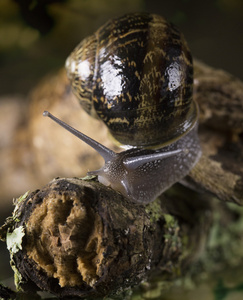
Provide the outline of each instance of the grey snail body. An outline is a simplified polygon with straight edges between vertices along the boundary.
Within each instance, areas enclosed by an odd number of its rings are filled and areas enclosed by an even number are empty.
[[[100,182],[120,192],[134,202],[141,204],[146,204],[152,201],[167,189],[187,175],[200,158],[201,152],[197,131],[198,125],[198,108],[192,97],[193,71],[191,54],[181,33],[171,24],[167,22],[160,16],[147,14],[131,14],[110,21],[103,26],[93,35],[82,41],[68,57],[66,67],[73,90],[81,104],[88,113],[101,119],[106,125],[116,140],[132,148],[120,153],[116,153],[83,134],[55,117],[48,112],[43,113],[49,117],[95,149],[105,160],[104,166],[96,171],[88,172],[89,175],[97,175]]]
[[[99,170],[88,172],[88,175],[97,175],[100,182],[120,192],[134,202],[141,204],[146,204],[154,200],[163,192],[188,174],[200,157],[201,153],[199,139],[197,133],[197,122],[189,132],[180,139],[171,144],[159,149],[134,148],[118,153],[111,150],[94,140],[73,128],[46,111],[42,114],[49,117],[92,147],[104,158],[105,162],[104,166]]]

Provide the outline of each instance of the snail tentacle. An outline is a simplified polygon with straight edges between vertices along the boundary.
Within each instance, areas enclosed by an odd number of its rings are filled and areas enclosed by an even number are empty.
[[[83,141],[90,146],[95,150],[104,158],[105,162],[110,160],[110,159],[116,155],[116,153],[115,152],[96,141],[79,131],[69,125],[63,121],[57,118],[49,112],[44,110],[43,115],[48,117],[64,128]]]
[[[158,160],[162,160],[169,157],[174,156],[183,151],[180,149],[176,149],[178,150],[173,150],[171,151],[154,153],[146,155],[131,157],[124,159],[123,163],[126,168],[130,170],[135,169],[143,165],[152,161]]]

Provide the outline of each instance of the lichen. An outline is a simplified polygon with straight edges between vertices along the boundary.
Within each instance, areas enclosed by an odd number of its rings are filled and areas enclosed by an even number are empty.
[[[18,291],[22,291],[21,285],[23,281],[22,275],[21,274],[17,268],[16,267],[14,261],[13,263],[13,258],[11,255],[10,263],[11,267],[14,272],[14,281],[16,288]]]
[[[14,200],[15,209],[14,209],[13,213],[13,217],[14,219],[18,218],[19,212],[19,208],[22,202],[26,200],[30,193],[28,190],[24,195],[22,195],[18,198]]]
[[[21,213],[20,206],[24,200],[28,197],[29,193],[29,191],[26,192],[26,193],[15,200],[14,201],[15,208],[12,214],[12,216],[8,217],[5,222],[0,228],[0,240],[5,241],[8,233],[12,232],[14,229],[15,224],[19,222],[21,217]]]
[[[10,257],[10,265],[14,272],[14,279],[17,290],[22,290],[20,287],[20,285],[22,281],[22,276],[16,267],[14,261],[13,257],[18,251],[22,250],[22,244],[23,238],[25,235],[25,231],[23,226],[20,226],[16,228],[11,232],[9,231],[6,236],[6,242],[8,251],[9,249]]]
[[[22,240],[25,234],[25,231],[23,226],[21,226],[14,229],[13,232],[8,232],[7,235],[6,239],[7,249],[13,254],[17,253],[18,251],[22,249]]]

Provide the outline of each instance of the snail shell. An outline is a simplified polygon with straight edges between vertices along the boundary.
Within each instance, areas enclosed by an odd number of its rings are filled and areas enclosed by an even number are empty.
[[[184,37],[174,26],[158,15],[142,13],[137,13],[110,20],[93,34],[82,41],[74,50],[66,61],[67,72],[74,92],[84,109],[90,114],[99,118],[107,125],[112,136],[122,144],[143,147],[162,145],[168,144],[178,139],[193,128],[197,120],[197,106],[192,99],[193,73],[192,58]]]

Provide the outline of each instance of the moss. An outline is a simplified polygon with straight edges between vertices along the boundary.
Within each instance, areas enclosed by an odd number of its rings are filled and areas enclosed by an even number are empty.
[[[178,222],[176,220],[172,215],[168,214],[164,214],[164,218],[166,223],[166,227],[169,228],[176,228],[178,226]]]
[[[154,224],[160,220],[162,215],[163,215],[163,211],[161,205],[161,201],[158,197],[156,200],[151,203],[148,204],[145,209],[146,213],[150,216],[150,220],[151,224]]]
[[[242,234],[243,226],[243,208],[230,203],[223,206],[219,207],[219,209],[214,211],[213,218],[213,222],[209,236],[207,246],[207,251],[203,254],[202,260],[206,269],[210,271],[218,267],[222,264],[227,264],[232,267],[238,266],[243,260],[243,254],[242,250],[243,244]]]
[[[168,233],[164,234],[165,241],[170,241],[171,244],[173,248],[177,248],[181,246],[181,237],[179,236],[179,232],[180,228],[178,224],[178,222],[173,216],[168,214],[164,214],[164,218],[166,223],[165,226],[166,229],[167,227],[167,232]]]

